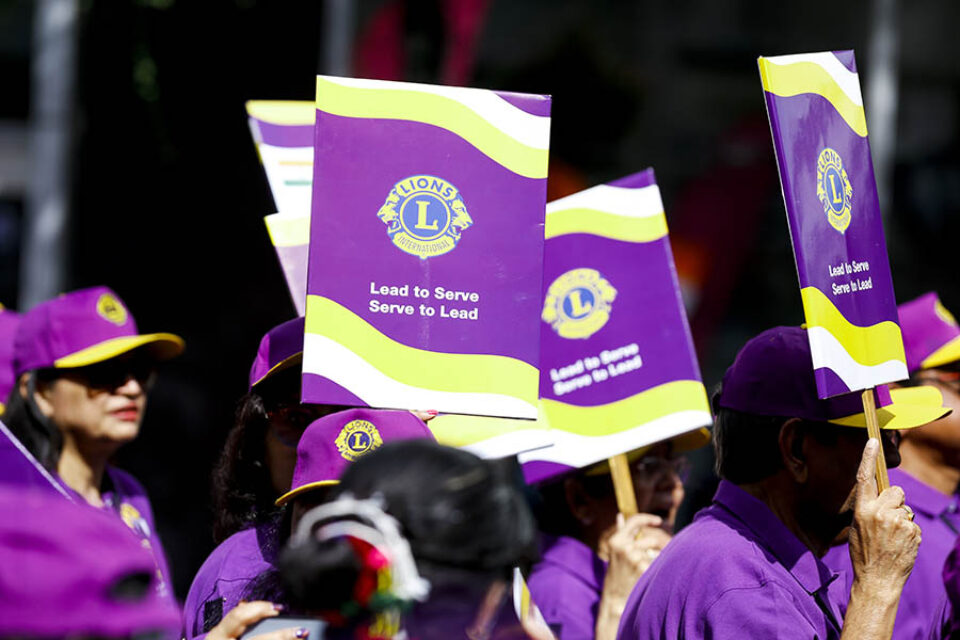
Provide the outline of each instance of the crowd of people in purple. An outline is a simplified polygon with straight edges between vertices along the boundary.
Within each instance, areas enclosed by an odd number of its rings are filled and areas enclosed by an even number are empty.
[[[20,315],[0,309],[0,437],[30,465],[0,468],[0,639],[173,638],[227,640],[495,638],[578,639],[909,639],[960,638],[960,413],[960,326],[932,292],[898,307],[911,378],[874,391],[883,441],[869,438],[860,393],[818,399],[807,333],[803,327],[775,327],[745,343],[711,398],[715,425],[628,453],[640,514],[620,515],[606,462],[527,487],[516,459],[486,460],[436,441],[429,427],[435,412],[302,404],[299,395],[304,319],[285,321],[263,336],[213,479],[215,548],[200,568],[183,603],[172,594],[170,572],[146,492],[133,475],[110,464],[117,450],[137,436],[158,364],[179,355],[185,343],[172,333],[141,334],[125,304],[105,286],[65,293]],[[684,453],[713,441],[720,484],[712,502],[681,530],[675,531],[676,512],[684,496]],[[889,466],[890,488],[879,491],[874,474],[878,459]]]

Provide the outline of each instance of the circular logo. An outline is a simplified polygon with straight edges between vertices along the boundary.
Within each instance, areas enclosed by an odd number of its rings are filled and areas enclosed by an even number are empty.
[[[343,458],[351,462],[365,454],[380,447],[383,443],[379,433],[373,424],[365,420],[353,420],[345,425],[339,434],[335,442],[338,450]]]
[[[618,291],[595,269],[581,268],[566,272],[556,279],[549,287],[545,300],[541,317],[562,337],[570,339],[586,339],[598,331],[608,322],[612,308],[611,304],[616,297]]]
[[[98,314],[106,320],[119,326],[126,323],[128,316],[126,309],[120,301],[114,296],[108,293],[104,293],[99,297],[96,307]]]
[[[852,188],[840,156],[837,152],[829,148],[824,148],[819,155],[817,163],[817,194],[829,222],[837,231],[844,233],[849,226],[851,221]]]
[[[438,177],[427,175],[416,175],[404,179],[395,184],[376,216],[387,226],[387,235],[400,250],[423,259],[439,256],[452,251],[460,241],[462,231],[468,228],[473,224],[458,190],[452,184]]]

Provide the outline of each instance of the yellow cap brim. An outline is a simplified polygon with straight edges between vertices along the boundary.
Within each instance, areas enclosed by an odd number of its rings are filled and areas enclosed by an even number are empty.
[[[960,360],[960,335],[945,344],[923,360],[920,366],[923,369],[938,367]]]
[[[299,352],[290,356],[271,367],[265,374],[252,383],[251,388],[255,387],[272,376],[295,365],[300,365],[302,362],[303,352]]]
[[[299,495],[321,487],[330,486],[339,484],[339,480],[326,480],[306,484],[291,490],[279,497],[275,502],[275,506],[283,506],[291,500]]]
[[[678,454],[698,449],[710,442],[711,435],[708,429],[702,427],[679,435],[667,440],[673,444],[673,453]],[[609,473],[609,462],[605,460],[595,464],[587,469],[586,475],[593,476]],[[658,442],[632,451],[627,454],[628,460],[631,464],[647,454]]]
[[[157,361],[164,361],[180,355],[186,347],[183,339],[173,334],[165,333],[148,334],[120,337],[104,341],[54,361],[54,368],[73,368],[87,366],[103,362],[137,349],[143,349]]]
[[[952,410],[942,406],[943,400],[939,389],[929,386],[890,388],[892,404],[877,409],[878,422],[882,430],[900,430],[916,428],[938,420],[950,414]],[[828,421],[843,426],[866,428],[866,417],[863,412],[853,415]]]

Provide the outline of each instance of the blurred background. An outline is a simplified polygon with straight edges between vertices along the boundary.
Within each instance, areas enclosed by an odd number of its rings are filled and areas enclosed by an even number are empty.
[[[960,288],[955,279],[960,206],[960,4],[949,0],[807,0],[803,2],[696,0],[116,0],[0,0],[0,302],[21,311],[61,291],[103,283],[114,288],[132,309],[143,330],[176,331],[189,343],[186,355],[166,367],[152,395],[142,435],[118,460],[149,488],[181,598],[210,548],[209,480],[261,334],[295,313],[262,219],[276,211],[247,126],[245,99],[312,99],[317,72],[552,94],[554,98],[549,193],[554,198],[652,166],[656,169],[705,382],[712,387],[745,339],[770,325],[802,322],[802,312],[757,66],[756,56],[854,48],[857,53],[896,289],[900,301],[937,289],[948,309],[960,310]],[[712,495],[709,452],[696,455],[687,513]]]

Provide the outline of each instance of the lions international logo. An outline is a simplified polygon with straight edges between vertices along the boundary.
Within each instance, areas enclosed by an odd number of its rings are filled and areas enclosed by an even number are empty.
[[[837,152],[829,148],[824,148],[819,155],[817,165],[817,194],[829,221],[830,225],[840,232],[844,234],[851,221],[852,188],[840,156]]]
[[[440,178],[427,175],[417,175],[403,179],[392,188],[384,204],[377,213],[377,217],[386,224],[388,236],[397,247],[407,253],[425,259],[442,255],[452,251],[460,240],[462,232],[473,224],[458,190],[450,183]]]
[[[108,293],[104,293],[99,297],[96,307],[98,314],[105,319],[119,326],[126,323],[128,315],[126,310],[122,303],[114,296]]]
[[[363,455],[380,447],[383,443],[380,435],[376,428],[371,422],[364,420],[353,420],[345,425],[336,439],[335,443],[342,457],[351,462]]]
[[[149,525],[136,508],[129,503],[123,502],[120,506],[119,511],[122,521],[131,529],[135,531],[144,538],[149,538],[151,534]]]
[[[585,268],[570,270],[557,278],[549,287],[541,316],[561,337],[571,339],[586,339],[598,331],[608,322],[611,311],[611,304],[618,293],[613,287],[597,270]]]

